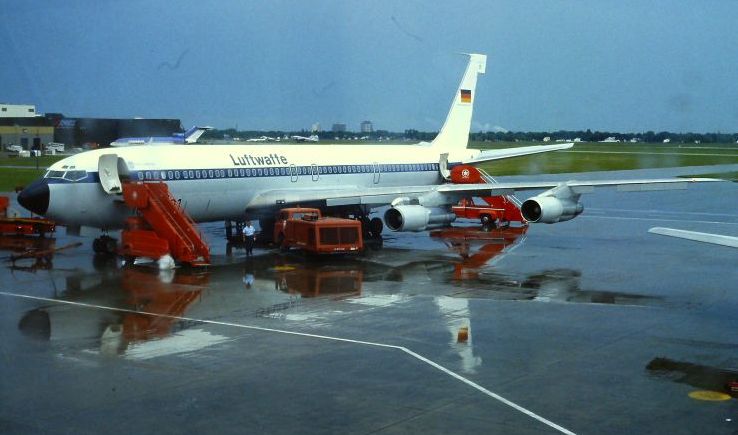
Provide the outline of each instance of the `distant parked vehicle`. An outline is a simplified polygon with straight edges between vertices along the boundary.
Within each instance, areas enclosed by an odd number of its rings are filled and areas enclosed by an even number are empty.
[[[55,150],[56,153],[61,153],[65,151],[65,144],[62,143],[50,142],[45,146],[46,150]]]

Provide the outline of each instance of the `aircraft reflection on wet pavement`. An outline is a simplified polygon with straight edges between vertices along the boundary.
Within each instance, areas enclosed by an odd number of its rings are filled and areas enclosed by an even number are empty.
[[[325,313],[326,299],[331,305],[346,301],[356,307],[370,307],[392,298],[416,295],[431,296],[441,321],[449,333],[449,344],[460,355],[464,372],[472,372],[482,361],[473,355],[469,300],[477,298],[512,300],[644,304],[653,300],[644,296],[580,290],[580,272],[566,269],[544,271],[518,279],[496,271],[492,264],[523,241],[527,229],[523,227],[481,232],[473,228],[431,233],[434,239],[439,240],[460,257],[451,259],[438,253],[388,248],[367,253],[365,257],[334,259],[329,263],[321,259],[271,253],[240,262],[211,267],[207,272],[162,271],[136,266],[119,267],[116,261],[96,261],[99,273],[69,275],[59,299],[113,309],[90,309],[61,304],[52,304],[27,311],[18,326],[26,335],[102,353],[144,359],[166,354],[189,352],[227,341],[228,337],[213,334],[200,327],[203,320],[216,320],[235,313],[260,318],[305,321],[317,311]]]

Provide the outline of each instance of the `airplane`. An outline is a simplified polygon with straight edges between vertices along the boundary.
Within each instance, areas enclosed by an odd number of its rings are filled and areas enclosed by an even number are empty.
[[[175,133],[171,136],[165,137],[141,137],[119,138],[110,144],[111,147],[123,147],[139,145],[163,145],[186,144],[191,144],[196,142],[205,131],[212,129],[212,127],[207,127],[193,126],[190,129],[183,133]]]
[[[730,247],[734,248],[738,248],[738,237],[737,237],[708,233],[660,227],[654,227],[647,230],[651,233],[678,238],[718,245]]]
[[[381,218],[368,219],[369,213],[389,205],[384,215],[384,225],[392,231],[421,231],[449,225],[456,217],[450,207],[464,197],[507,195],[526,190],[547,190],[523,202],[522,214],[531,223],[554,223],[573,219],[584,211],[579,196],[598,186],[612,186],[627,191],[685,188],[690,181],[718,181],[710,179],[671,179],[455,184],[449,182],[452,167],[571,148],[573,143],[486,150],[467,148],[478,76],[486,71],[486,54],[468,54],[468,63],[442,128],[433,140],[412,145],[358,144],[339,146],[266,144],[168,145],[91,150],[68,157],[51,165],[43,177],[29,184],[17,197],[18,202],[33,213],[53,219],[74,235],[81,225],[98,228],[104,232],[123,228],[127,217],[136,214],[121,201],[122,181],[166,182],[172,195],[195,222],[251,219],[259,221],[263,234],[270,234],[278,209],[296,205],[327,208],[357,216],[371,228],[379,221],[379,233],[383,227]]]
[[[245,141],[248,142],[261,142],[274,141],[278,141],[281,139],[272,137],[265,136],[261,136],[257,138],[250,138]]]
[[[295,135],[291,136],[291,140],[292,139],[299,142],[318,142],[319,140],[319,136],[317,135],[312,135],[307,137],[298,135]]]

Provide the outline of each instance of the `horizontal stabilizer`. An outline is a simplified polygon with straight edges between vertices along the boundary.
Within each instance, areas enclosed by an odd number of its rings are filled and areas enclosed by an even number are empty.
[[[547,145],[541,145],[491,150],[487,150],[481,151],[479,155],[472,159],[463,161],[464,164],[469,164],[515,157],[535,154],[568,149],[572,148],[574,144],[572,143],[563,143],[565,144]]]
[[[696,241],[730,247],[734,248],[738,248],[738,237],[691,231],[660,227],[655,227],[648,230],[650,233]]]

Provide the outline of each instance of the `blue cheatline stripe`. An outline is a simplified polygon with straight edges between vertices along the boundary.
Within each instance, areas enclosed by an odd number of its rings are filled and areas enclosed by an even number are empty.
[[[360,165],[336,165],[292,166],[246,168],[180,169],[166,169],[131,171],[130,176],[132,180],[141,181],[182,181],[214,179],[309,176],[318,175],[322,176],[333,175],[374,174],[374,165],[370,164]],[[378,172],[382,174],[417,172],[437,172],[439,168],[439,163],[415,163],[411,164],[381,164]],[[79,183],[99,183],[99,172],[88,172],[86,177],[73,182]],[[46,178],[49,184],[72,183],[73,181],[61,178]],[[317,174],[312,173],[317,169]]]

